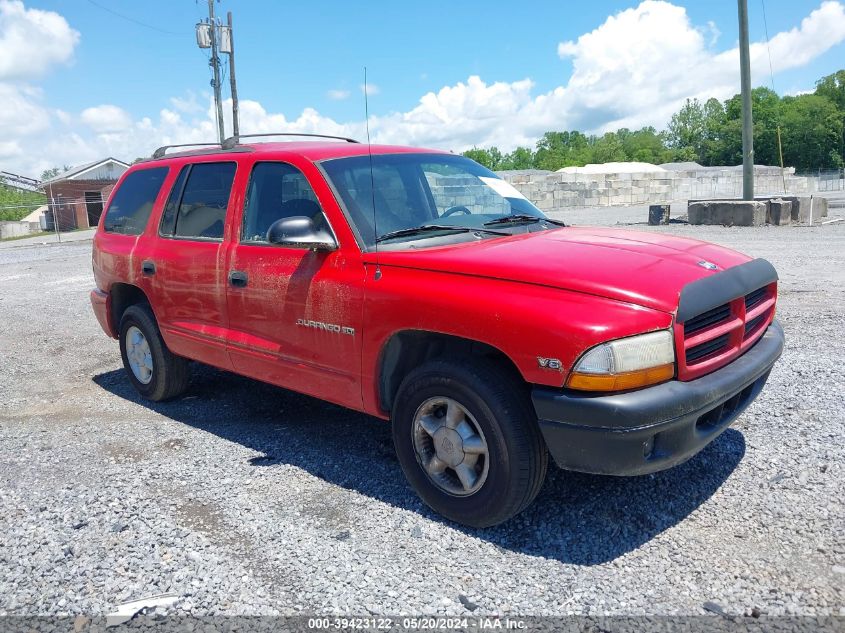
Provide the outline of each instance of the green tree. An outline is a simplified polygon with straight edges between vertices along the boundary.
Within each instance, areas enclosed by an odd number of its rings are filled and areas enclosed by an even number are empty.
[[[672,116],[668,125],[667,140],[669,147],[675,150],[686,150],[689,155],[689,152],[686,148],[690,148],[698,160],[705,160],[705,111],[698,99],[687,99],[679,111]]]
[[[524,147],[518,147],[512,152],[504,156],[499,167],[500,170],[510,170],[529,169],[534,167],[534,153],[530,148]]]
[[[626,128],[619,129],[616,133],[622,143],[626,156],[626,160],[656,164],[667,162],[672,157],[667,149],[665,135],[659,133],[652,127],[645,127],[636,131],[631,131]]]
[[[799,170],[809,170],[827,167],[841,168],[845,163],[843,159],[843,124],[842,113],[831,100],[826,97],[812,94],[793,97],[785,97],[782,102],[783,106],[783,146],[785,163]]]
[[[501,169],[500,165],[502,162],[503,156],[500,150],[495,146],[488,149],[483,149],[475,147],[469,150],[465,151],[462,155],[475,161],[491,170]]]
[[[705,102],[703,107],[704,119],[704,129],[703,154],[698,156],[697,159],[702,165],[715,165],[719,164],[719,154],[721,150],[721,142],[724,134],[725,120],[725,112],[723,104],[717,99],[711,98]],[[697,160],[694,158],[687,160]]]
[[[824,77],[817,81],[815,94],[827,98],[835,104],[837,108],[845,114],[845,70],[840,70],[832,74]]]
[[[537,141],[535,151],[523,146],[504,156],[495,146],[488,149],[474,148],[463,154],[492,169],[537,169],[556,170],[563,167],[617,161],[637,161],[657,164],[670,161],[696,161],[704,165],[737,165],[742,163],[742,107],[740,95],[736,95],[723,102],[711,97],[703,102],[689,98],[671,118],[665,131],[659,132],[649,126],[636,131],[624,128],[598,136],[576,131],[548,131]],[[845,70],[840,70],[817,81],[815,94],[782,98],[769,88],[759,87],[752,90],[755,160],[757,164],[778,165],[780,161],[777,136],[781,127],[785,164],[804,170],[840,166],[845,162]]]
[[[625,161],[628,157],[626,153],[622,142],[618,135],[614,132],[608,132],[601,137],[596,139],[592,144],[592,158],[590,162],[601,163]]]
[[[49,180],[59,175],[61,170],[57,167],[46,169],[42,172],[40,180],[44,181]]]
[[[566,131],[564,132],[546,132],[537,143],[534,163],[537,168],[555,171],[563,167],[576,165],[581,167],[589,162],[592,156],[588,137],[579,131]]]
[[[828,99],[835,104],[843,120],[843,129],[845,130],[845,70],[840,70],[835,73],[824,77],[817,82],[815,94]],[[845,131],[843,133],[842,145],[840,148],[840,157],[845,153]]]
[[[773,91],[765,86],[752,89],[753,140],[754,144],[754,164],[776,165],[780,163],[777,141],[777,129],[780,124],[781,106],[781,98]],[[735,95],[725,103],[721,143],[723,164],[738,164],[742,162],[742,104],[741,95]]]

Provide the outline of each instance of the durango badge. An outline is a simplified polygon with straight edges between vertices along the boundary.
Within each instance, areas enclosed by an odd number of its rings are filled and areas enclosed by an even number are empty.
[[[326,323],[317,321],[301,319],[296,319],[296,325],[309,328],[321,330],[329,332],[354,336],[355,332],[354,328],[346,326],[342,326],[337,324]]]

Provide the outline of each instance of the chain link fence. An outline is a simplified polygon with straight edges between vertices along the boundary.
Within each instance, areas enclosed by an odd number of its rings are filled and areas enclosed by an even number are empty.
[[[841,191],[845,191],[845,169],[825,169],[809,170],[800,174],[802,176],[815,178],[817,185],[816,191],[820,192]]]

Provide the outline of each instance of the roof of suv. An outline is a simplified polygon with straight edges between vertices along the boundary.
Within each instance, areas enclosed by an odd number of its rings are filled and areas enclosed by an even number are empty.
[[[148,159],[143,162],[156,162],[176,158],[181,158],[193,156],[226,155],[247,152],[251,154],[270,155],[289,155],[294,154],[312,161],[358,156],[371,154],[424,153],[448,153],[441,150],[427,149],[404,146],[382,145],[369,145],[365,143],[298,141],[289,142],[248,143],[240,144],[229,150],[224,150],[218,147],[205,148],[183,152],[177,152],[165,155],[160,158]]]

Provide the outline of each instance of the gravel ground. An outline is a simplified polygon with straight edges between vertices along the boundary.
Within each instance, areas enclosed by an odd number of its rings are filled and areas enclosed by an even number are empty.
[[[189,394],[174,403],[152,404],[140,401],[124,376],[116,343],[102,334],[90,310],[90,243],[18,247],[0,252],[0,614],[105,614],[124,601],[169,592],[180,597],[174,608],[194,614],[590,614],[700,614],[720,609],[729,614],[845,615],[845,423],[845,327],[845,223],[819,227],[739,228],[672,226],[652,229],[714,241],[772,261],[782,277],[778,314],[786,330],[787,348],[763,393],[733,427],[689,463],[656,475],[624,479],[551,471],[542,493],[525,513],[499,528],[475,531],[449,524],[425,508],[406,484],[392,450],[388,426],[380,421],[296,394],[198,365]],[[642,209],[572,211],[572,222],[628,223],[644,217]]]

